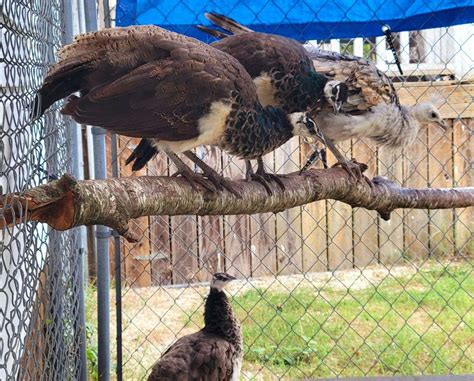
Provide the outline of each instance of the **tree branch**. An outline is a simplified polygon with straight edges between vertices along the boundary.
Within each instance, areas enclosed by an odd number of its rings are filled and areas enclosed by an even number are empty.
[[[373,179],[374,185],[372,189],[364,182],[357,182],[349,177],[343,169],[335,167],[325,170],[313,169],[305,172],[301,175],[294,173],[281,178],[287,190],[282,191],[276,184],[273,188],[273,195],[269,197],[261,184],[253,181],[237,180],[233,182],[242,198],[237,198],[226,190],[213,195],[203,190],[196,192],[185,179],[170,177],[136,177],[78,181],[67,175],[56,181],[28,190],[21,194],[6,195],[0,196],[0,206],[4,211],[4,218],[0,220],[0,227],[30,220],[44,222],[58,230],[65,230],[76,226],[100,224],[115,229],[128,240],[133,241],[137,240],[128,227],[130,219],[152,215],[227,215],[278,212],[286,209],[324,199],[332,199],[341,201],[354,207],[361,207],[379,212],[383,219],[388,220],[392,211],[398,208],[437,209],[456,208],[474,206],[474,187],[447,189],[416,189],[402,188],[386,178],[378,177]]]

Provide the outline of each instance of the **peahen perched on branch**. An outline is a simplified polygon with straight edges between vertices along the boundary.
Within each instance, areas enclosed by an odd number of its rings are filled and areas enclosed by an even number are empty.
[[[422,124],[431,123],[447,128],[436,106],[431,103],[423,103],[412,106],[401,105],[396,91],[388,77],[378,69],[374,63],[365,59],[349,55],[315,49],[311,49],[305,53],[312,61],[316,72],[329,78],[344,83],[348,89],[344,100],[338,107],[338,113],[334,113],[329,101],[321,104],[311,115],[323,133],[330,147],[333,143],[355,138],[370,138],[380,146],[387,146],[393,148],[408,146],[413,143]],[[206,17],[224,31],[209,28],[204,26],[197,26],[201,30],[221,40],[211,44],[230,53],[239,49],[245,52],[247,46],[233,47],[237,44],[235,36],[240,36],[241,41],[246,41],[252,33],[255,39],[260,39],[262,34],[255,32],[248,28],[225,16],[214,13],[206,13]],[[293,44],[302,48],[301,43],[291,40]]]
[[[52,67],[44,81],[32,106],[34,117],[40,117],[55,101],[68,97],[62,112],[80,123],[95,125],[125,136],[145,138],[144,143],[138,146],[132,159],[141,167],[159,150],[165,151],[177,166],[180,174],[193,184],[198,184],[212,191],[225,188],[238,196],[231,184],[189,150],[202,145],[216,145],[230,154],[247,160],[256,159],[260,161],[262,156],[274,150],[296,135],[307,137],[318,136],[318,131],[314,123],[305,112],[290,113],[278,107],[263,105],[258,100],[256,87],[244,67],[232,56],[192,38],[153,26],[135,26],[124,28],[112,28],[77,36],[73,43],[62,48],[59,53],[59,62]],[[177,155],[183,153],[198,165],[214,186],[210,185],[200,174],[195,174]],[[278,177],[262,170],[251,177],[263,184],[270,194],[269,181]],[[80,96],[72,95],[79,90]]]

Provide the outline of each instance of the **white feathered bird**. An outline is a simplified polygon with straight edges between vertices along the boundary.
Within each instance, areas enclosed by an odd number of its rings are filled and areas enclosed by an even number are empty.
[[[378,69],[372,61],[366,59],[345,54],[321,50],[308,46],[307,51],[314,64],[316,71],[327,76],[332,79],[345,82],[349,90],[348,101],[341,106],[340,113],[335,114],[333,109],[326,105],[322,109],[315,110],[312,116],[323,133],[329,146],[334,147],[334,143],[350,139],[365,138],[370,138],[379,146],[385,146],[391,148],[407,147],[413,143],[422,124],[434,123],[446,129],[446,125],[440,115],[439,111],[433,103],[422,103],[411,106],[401,105],[395,89],[390,79]],[[253,31],[231,19],[227,18],[217,24],[224,32],[200,26],[201,30],[218,38],[224,38],[229,34],[252,33]],[[339,162],[345,162],[344,157],[337,157]],[[216,20],[209,18],[213,23]]]
[[[328,109],[320,111],[314,118],[318,125],[323,131],[326,137],[335,142],[358,138],[370,138],[379,146],[386,146],[392,148],[407,147],[414,142],[421,125],[431,123],[436,124],[445,129],[447,127],[435,105],[431,103],[421,103],[410,106],[401,105],[395,89],[389,78],[377,68],[373,62],[359,57],[316,49],[309,49],[309,54],[313,61],[317,71],[338,80],[345,81],[349,89],[349,96],[347,102],[342,105],[341,112],[336,115]]]

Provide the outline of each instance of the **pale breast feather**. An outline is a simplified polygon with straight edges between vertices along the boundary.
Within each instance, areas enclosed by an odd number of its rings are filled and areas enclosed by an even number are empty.
[[[240,380],[240,376],[242,365],[242,357],[240,357],[234,362],[233,366],[232,373],[230,381],[238,381]]]
[[[225,131],[227,119],[232,109],[230,103],[221,101],[216,101],[211,104],[209,112],[198,120],[198,129],[200,133],[200,138],[204,141],[200,144],[208,144],[213,145],[218,144]]]
[[[257,96],[262,106],[269,106],[267,105],[277,106],[279,103],[276,97],[275,93],[275,89],[272,83],[271,78],[266,72],[262,72],[260,76],[257,77],[253,80],[256,86],[257,90]]]

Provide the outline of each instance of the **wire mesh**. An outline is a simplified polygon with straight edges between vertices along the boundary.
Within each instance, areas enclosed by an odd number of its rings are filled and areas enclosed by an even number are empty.
[[[143,379],[159,356],[176,338],[202,327],[202,308],[210,273],[226,270],[241,279],[229,288],[236,313],[243,324],[245,347],[243,379],[292,379],[329,376],[471,373],[473,368],[472,259],[472,209],[429,211],[411,210],[395,211],[390,222],[383,221],[375,213],[330,201],[324,201],[274,214],[269,213],[250,216],[159,216],[136,219],[132,228],[143,237],[138,244],[121,243],[121,283],[123,359],[114,359],[126,380]],[[360,55],[375,61],[395,81],[402,102],[413,103],[428,99],[433,92],[443,95],[442,113],[452,128],[445,133],[432,128],[422,129],[414,146],[394,153],[378,149],[368,140],[354,141],[340,144],[345,153],[369,165],[367,176],[385,175],[408,187],[447,187],[472,185],[472,97],[472,25],[395,34],[394,45],[400,56],[406,76],[397,75],[384,37],[331,40],[331,30],[325,41],[312,41],[306,45]],[[75,251],[75,232],[58,233],[41,224],[28,222],[2,230],[0,269],[0,379],[78,379],[80,370],[80,258]],[[63,44],[63,3],[58,0],[6,1],[2,5],[1,116],[0,160],[2,193],[20,192],[53,179],[70,169],[67,122],[59,113],[57,104],[40,120],[31,122],[27,109],[58,47]],[[312,148],[294,139],[264,159],[268,167],[277,173],[288,173],[301,168]],[[118,138],[118,157],[120,176],[171,175],[176,169],[160,154],[147,168],[133,175],[123,161],[139,141]],[[196,154],[226,176],[240,179],[244,174],[244,164],[214,148],[202,148]],[[206,8],[218,11],[210,2]],[[267,32],[279,33],[277,26]]]
[[[74,252],[74,231],[59,233],[42,224],[27,222],[9,228],[1,228],[0,285],[0,380],[65,380],[78,379],[81,367],[80,345],[84,327],[80,324],[81,276],[80,256]],[[0,211],[0,218],[4,219],[7,209],[14,210],[20,221],[25,221],[24,211],[8,195],[51,181],[70,170],[70,156],[68,146],[68,121],[60,115],[58,105],[49,110],[43,118],[32,122],[29,113],[29,107],[49,65],[54,62],[56,50],[64,43],[63,3],[59,0],[36,0],[26,1],[4,0],[1,7],[1,48],[0,75],[1,89],[0,112],[2,123],[0,134],[0,179],[1,193],[7,195],[5,206]]]
[[[274,214],[270,213],[248,216],[161,216],[136,219],[132,228],[143,237],[139,244],[121,243],[121,292],[122,343],[119,361],[124,380],[143,379],[159,356],[178,338],[202,328],[203,299],[208,291],[205,283],[215,271],[227,271],[241,279],[229,288],[235,311],[243,325],[245,352],[242,379],[292,379],[383,375],[454,374],[472,373],[474,355],[472,342],[473,314],[472,209],[446,210],[400,210],[393,212],[390,221],[383,221],[376,213],[328,200]],[[473,61],[468,51],[473,47],[472,24],[395,34],[394,43],[405,73],[399,75],[385,37],[333,40],[329,31],[325,41],[308,41],[307,50],[318,48],[362,56],[375,62],[394,82],[402,104],[412,104],[428,100],[434,95],[443,99],[441,112],[450,127],[446,133],[433,127],[422,128],[413,146],[397,151],[378,149],[371,141],[363,139],[340,144],[346,155],[368,164],[367,176],[384,175],[407,187],[451,187],[472,185]],[[264,158],[266,165],[278,174],[299,170],[311,153],[311,148],[294,139]],[[170,175],[176,170],[161,153],[144,170],[134,173],[123,163],[138,143],[137,139],[118,138],[119,176]],[[245,173],[244,163],[213,148],[201,148],[196,153],[225,176],[241,179]],[[196,13],[196,19],[204,11],[220,11],[216,3],[206,3]],[[109,1],[110,17],[114,21],[115,2]],[[266,32],[278,34],[278,25],[271,25]],[[168,13],[179,12],[178,6]]]

